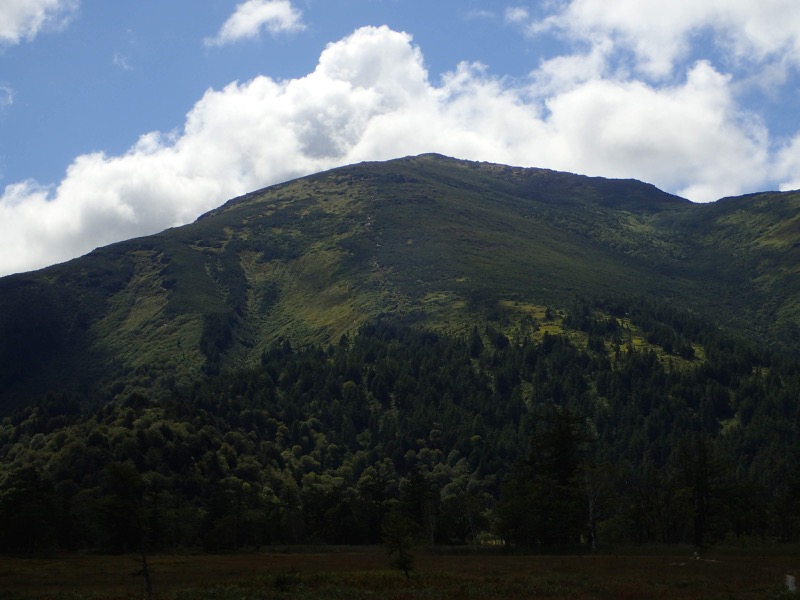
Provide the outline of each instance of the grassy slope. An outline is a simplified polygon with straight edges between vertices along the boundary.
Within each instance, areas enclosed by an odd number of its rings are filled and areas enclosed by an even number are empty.
[[[720,253],[724,255],[723,261],[718,261],[717,269],[722,268],[733,284],[734,292],[731,299],[735,311],[755,327],[755,334],[766,340],[775,339],[788,346],[796,345],[799,339],[800,309],[800,192],[767,193],[722,200],[709,206],[706,221],[698,220],[692,229],[706,251],[712,247],[722,251],[711,256],[711,263]]]
[[[268,188],[234,200],[188,226],[100,249],[81,259],[30,274],[0,279],[0,401],[10,405],[16,396],[103,378],[107,397],[127,386],[156,390],[193,378],[208,360],[209,339],[216,340],[224,365],[257,359],[260,352],[285,336],[295,343],[332,341],[364,321],[383,314],[406,315],[439,327],[462,328],[499,301],[564,306],[574,297],[651,296],[707,313],[756,336],[796,346],[799,317],[800,194],[764,194],[697,206],[639,182],[606,180],[535,169],[519,169],[426,155],[390,162],[355,165]],[[211,337],[207,315],[216,315],[224,334]]]

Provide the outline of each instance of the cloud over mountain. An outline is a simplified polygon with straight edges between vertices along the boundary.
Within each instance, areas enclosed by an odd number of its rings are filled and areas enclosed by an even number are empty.
[[[0,274],[35,268],[82,254],[100,245],[185,223],[229,198],[273,183],[344,164],[434,151],[462,158],[550,168],[613,177],[635,177],[702,202],[762,185],[771,169],[789,181],[791,166],[800,154],[800,144],[787,145],[781,156],[781,169],[773,168],[769,135],[757,116],[741,110],[735,99],[730,78],[705,60],[689,65],[683,77],[665,85],[632,78],[610,70],[604,45],[542,63],[527,79],[509,80],[494,76],[480,63],[461,63],[436,82],[428,76],[422,50],[413,44],[410,35],[384,27],[365,27],[323,49],[316,68],[305,76],[280,81],[264,76],[207,91],[190,110],[180,131],[146,133],[126,153],[116,156],[93,152],[74,159],[61,183],[48,189],[31,180],[7,186],[0,200]],[[236,12],[283,3],[250,2],[240,5]]]

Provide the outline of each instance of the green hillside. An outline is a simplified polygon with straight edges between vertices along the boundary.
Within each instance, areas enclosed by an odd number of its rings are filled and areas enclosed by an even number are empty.
[[[712,317],[714,321],[767,345],[798,352],[800,225],[800,193],[764,194],[697,206],[639,182],[592,178],[538,169],[522,169],[425,155],[386,162],[354,165],[268,188],[233,200],[190,225],[97,250],[80,259],[39,271],[0,279],[0,394],[9,407],[32,395],[63,388],[85,390],[102,402],[125,388],[161,389],[192,380],[199,372],[251,363],[282,338],[297,344],[331,341],[380,315],[392,315],[446,329],[461,330],[503,306],[550,305],[563,308],[578,298],[651,298]]]

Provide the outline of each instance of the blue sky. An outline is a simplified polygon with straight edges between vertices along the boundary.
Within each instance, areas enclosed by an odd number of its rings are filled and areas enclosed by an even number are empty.
[[[462,158],[550,168],[605,177],[633,177],[701,203],[763,189],[800,189],[800,77],[800,4],[794,0],[615,0],[546,0],[537,2],[378,0],[171,0],[127,2],[100,0],[5,0],[0,8],[0,275],[38,268],[80,255],[102,245],[186,223],[233,196],[291,178],[345,164],[435,151]]]

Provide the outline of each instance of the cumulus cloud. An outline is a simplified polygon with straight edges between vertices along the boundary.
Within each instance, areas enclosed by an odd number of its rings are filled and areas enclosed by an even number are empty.
[[[608,80],[591,80],[548,100],[547,105],[551,112],[548,122],[557,131],[558,138],[570,143],[562,161],[580,165],[584,171],[622,177],[646,173],[648,179],[667,189],[695,200],[706,201],[733,194],[760,183],[767,165],[767,133],[756,116],[740,113],[731,97],[728,77],[717,73],[707,62],[700,62],[693,67],[682,84],[666,88],[655,88],[639,81],[619,82]]]
[[[757,117],[740,111],[731,92],[731,80],[706,61],[695,62],[680,81],[664,87],[607,74],[600,51],[568,58],[569,70],[559,75],[558,63],[543,63],[530,79],[515,83],[492,75],[484,65],[465,62],[434,83],[428,75],[421,50],[413,44],[410,36],[384,27],[365,27],[325,48],[314,71],[301,78],[279,81],[263,76],[208,92],[192,107],[180,131],[144,134],[126,153],[115,157],[99,153],[80,156],[69,167],[63,181],[49,189],[30,181],[9,185],[0,198],[0,273],[27,270],[79,255],[97,246],[185,223],[229,198],[280,181],[345,164],[429,152],[516,165],[545,167],[595,175],[639,178],[696,200],[711,200],[762,184],[769,170],[768,135]],[[800,152],[785,150],[787,170]]]
[[[302,19],[302,13],[295,8],[289,0],[248,0],[237,6],[233,14],[228,18],[214,38],[205,39],[206,46],[220,46],[233,43],[244,39],[257,38],[263,28],[273,35],[294,32],[306,29]]]
[[[3,0],[0,4],[0,45],[15,45],[24,40],[31,40],[42,30],[49,27],[56,28],[64,25],[72,13],[78,6],[78,0]]]
[[[691,45],[698,34],[709,33],[730,61],[756,63],[788,59],[795,65],[800,65],[800,4],[794,0],[772,0],[766,3],[761,0],[677,0],[669,3],[658,0],[617,0],[611,3],[604,0],[570,0],[563,9],[528,24],[530,34],[537,34],[547,30],[558,30],[575,39],[591,43],[612,40],[617,47],[634,53],[636,70],[650,77],[663,78],[672,75],[676,64],[688,56]]]
[[[596,43],[587,53],[558,56],[542,62],[537,70],[531,73],[535,81],[535,89],[539,95],[549,95],[561,93],[585,82],[600,79],[607,79],[626,80],[624,76],[620,77],[608,72],[610,68],[609,55],[613,49],[611,43]]]

